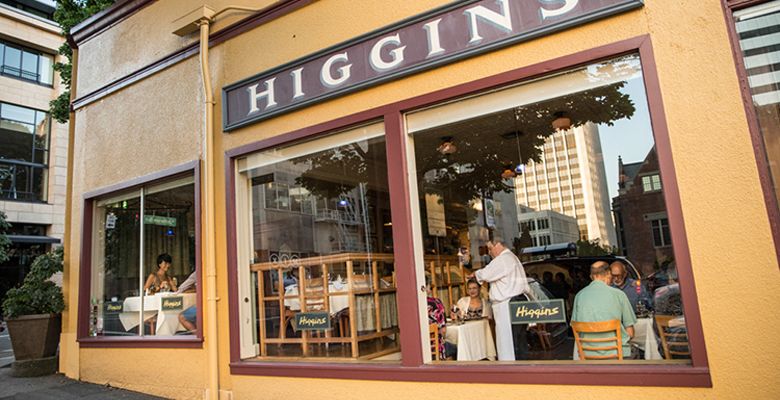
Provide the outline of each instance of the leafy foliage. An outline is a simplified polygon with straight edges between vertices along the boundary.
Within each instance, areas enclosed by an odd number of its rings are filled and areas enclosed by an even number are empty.
[[[5,233],[10,226],[6,219],[6,214],[2,211],[0,211],[0,263],[5,262],[9,257],[8,253],[8,249],[10,246],[10,241]]]
[[[96,13],[113,4],[115,0],[56,0],[57,8],[54,14],[54,20],[61,26],[61,32],[63,36],[68,36],[72,28]],[[58,50],[59,54],[66,57],[67,63],[56,62],[53,69],[59,73],[61,78],[64,89],[58,97],[50,102],[50,112],[53,118],[61,123],[65,123],[69,120],[70,102],[70,92],[72,73],[72,60],[73,52],[68,43],[63,43]]]
[[[33,261],[30,271],[25,278],[21,287],[10,289],[6,295],[6,299],[2,305],[5,316],[13,318],[23,315],[28,315],[54,313],[60,313],[64,308],[64,298],[61,288],[49,280],[54,274],[63,270],[63,248],[59,247],[50,252],[39,256]]]
[[[577,244],[577,256],[597,256],[614,255],[618,255],[618,249],[615,247],[600,244],[599,238],[592,240],[578,240],[576,244]]]

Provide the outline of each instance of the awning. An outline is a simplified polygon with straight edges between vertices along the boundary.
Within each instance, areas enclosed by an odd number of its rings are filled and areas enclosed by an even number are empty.
[[[12,243],[59,243],[62,241],[58,238],[46,236],[24,235],[6,235]]]

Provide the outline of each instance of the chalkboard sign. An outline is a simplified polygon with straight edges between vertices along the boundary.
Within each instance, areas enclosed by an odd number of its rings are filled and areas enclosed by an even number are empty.
[[[565,304],[563,299],[552,299],[550,300],[524,301],[510,302],[510,315],[512,324],[547,323],[566,322]]]
[[[107,313],[121,313],[123,310],[123,302],[119,301],[112,301],[110,302],[105,302],[104,305],[104,311]]]
[[[327,330],[331,328],[330,317],[327,312],[307,312],[303,313],[297,313],[295,316],[295,326],[297,331],[314,330]]]
[[[183,310],[183,296],[173,296],[171,297],[163,297],[161,305],[162,311],[168,311]]]

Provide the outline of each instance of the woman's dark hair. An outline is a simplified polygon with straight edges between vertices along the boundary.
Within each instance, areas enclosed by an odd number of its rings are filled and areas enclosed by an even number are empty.
[[[159,267],[162,262],[172,263],[172,258],[169,254],[165,253],[161,253],[157,258],[157,266]]]
[[[466,285],[468,289],[468,285],[473,284],[471,283],[478,285],[476,286],[481,286],[478,281],[474,278],[472,278],[468,280]]]

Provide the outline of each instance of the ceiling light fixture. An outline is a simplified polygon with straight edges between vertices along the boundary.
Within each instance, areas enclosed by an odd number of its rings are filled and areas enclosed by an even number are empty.
[[[453,154],[457,151],[457,147],[454,143],[454,140],[452,136],[446,136],[441,138],[442,142],[437,148],[437,151],[443,155]]]
[[[557,111],[559,112],[554,113],[555,118],[552,122],[552,126],[556,131],[567,130],[571,127],[571,118],[567,117],[565,113],[561,111]]]

